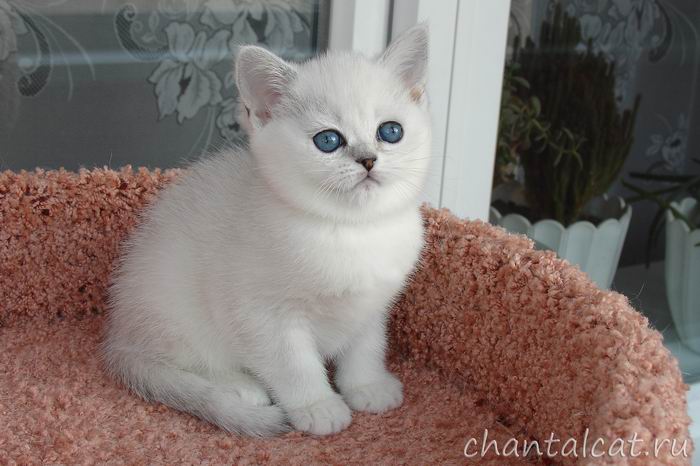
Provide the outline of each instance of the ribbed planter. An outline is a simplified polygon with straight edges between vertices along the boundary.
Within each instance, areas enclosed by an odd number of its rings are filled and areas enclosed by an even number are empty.
[[[615,273],[629,225],[632,213],[631,207],[618,197],[611,198],[601,197],[591,202],[586,210],[588,214],[605,220],[596,226],[588,221],[580,221],[565,227],[559,222],[549,219],[538,221],[534,225],[524,216],[517,214],[502,215],[494,206],[490,210],[490,222],[503,227],[511,232],[528,235],[539,247],[555,251],[559,257],[579,266],[600,288],[606,289],[610,287]]]
[[[676,218],[671,211],[667,211],[666,217],[665,278],[668,301],[675,327],[683,343],[696,352],[700,352],[700,246],[695,246],[700,243],[700,229],[691,230],[685,222]],[[700,208],[695,199],[687,198],[680,203],[671,204],[687,217],[696,217],[700,212]]]

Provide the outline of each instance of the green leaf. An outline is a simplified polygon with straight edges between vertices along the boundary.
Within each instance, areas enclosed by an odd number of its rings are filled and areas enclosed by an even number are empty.
[[[514,76],[512,79],[513,82],[518,85],[524,88],[529,90],[530,88],[530,84],[525,78],[518,76]]]
[[[558,153],[555,159],[554,164],[555,167],[558,166],[563,156],[563,153],[559,152],[561,153]]]

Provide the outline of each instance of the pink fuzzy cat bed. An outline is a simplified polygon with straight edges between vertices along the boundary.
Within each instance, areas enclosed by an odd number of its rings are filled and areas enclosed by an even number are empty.
[[[596,289],[583,273],[547,252],[535,251],[528,240],[483,223],[459,220],[445,211],[424,208],[427,241],[422,264],[392,315],[390,365],[405,384],[405,402],[401,408],[382,415],[354,414],[350,429],[322,439],[296,433],[265,440],[235,437],[190,416],[136,398],[103,374],[96,352],[103,322],[105,286],[120,242],[135,223],[137,211],[178,171],[109,170],[0,173],[0,464],[495,464],[691,464],[685,390],[676,362],[662,345],[661,338],[621,295]],[[636,436],[638,457],[633,458],[627,442],[624,457],[611,447]],[[496,441],[482,457],[483,438]],[[530,456],[523,457],[523,442],[530,444]],[[543,456],[532,446],[537,441]],[[594,455],[613,452],[612,457]]]

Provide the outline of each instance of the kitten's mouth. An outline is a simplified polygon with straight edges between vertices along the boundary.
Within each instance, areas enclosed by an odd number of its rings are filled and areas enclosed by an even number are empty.
[[[368,190],[375,186],[379,186],[379,182],[369,174],[367,174],[364,178],[357,183],[353,189],[361,189]]]

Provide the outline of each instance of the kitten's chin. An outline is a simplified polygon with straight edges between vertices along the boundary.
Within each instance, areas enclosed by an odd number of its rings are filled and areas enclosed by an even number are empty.
[[[376,179],[370,176],[366,176],[358,182],[355,185],[350,191],[355,191],[359,190],[363,192],[368,192],[375,189],[378,189],[381,183]]]
[[[351,207],[366,209],[369,204],[376,204],[382,199],[382,181],[376,177],[369,174],[364,174],[356,179],[345,192],[345,196]]]
[[[357,222],[376,221],[408,207],[402,199],[395,199],[376,179],[363,179],[348,191],[320,199],[316,197],[305,206],[307,211],[335,221],[356,223]]]
[[[264,176],[271,191],[285,205],[312,215],[339,222],[370,222],[379,220],[398,212],[418,205],[418,201],[411,196],[405,188],[398,190],[385,180],[374,176],[361,178],[350,184],[349,188],[323,191],[314,185],[305,185],[298,180],[294,180],[272,176]]]
[[[406,192],[399,192],[381,180],[377,180],[376,178],[368,177],[357,183],[346,195],[343,204],[345,213],[351,216],[378,219],[417,205],[417,199],[415,199]]]

